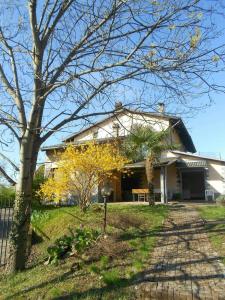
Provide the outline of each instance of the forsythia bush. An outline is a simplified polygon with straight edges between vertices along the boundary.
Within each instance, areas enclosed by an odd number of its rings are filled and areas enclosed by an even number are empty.
[[[54,174],[54,177],[48,179],[40,188],[39,195],[46,200],[52,200],[58,202],[72,195],[76,195],[80,206],[83,210],[90,205],[91,195],[96,192],[96,189],[98,185],[103,183],[105,180],[113,177],[116,171],[122,171],[125,165],[128,161],[126,157],[121,154],[117,146],[112,144],[98,144],[94,142],[89,143],[75,148],[73,145],[69,145],[63,153],[57,156],[58,166]]]

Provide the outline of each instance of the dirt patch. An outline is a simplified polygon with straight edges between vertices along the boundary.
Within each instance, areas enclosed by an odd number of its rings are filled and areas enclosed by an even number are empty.
[[[123,231],[128,229],[131,227],[140,229],[144,224],[145,223],[143,219],[139,217],[132,215],[125,214],[119,213],[121,214],[113,215],[109,215],[108,223],[109,225],[121,230],[123,230]]]
[[[88,254],[90,260],[94,261],[98,261],[99,260],[101,256],[106,256],[110,258],[110,259],[119,258],[125,258],[127,255],[127,253],[132,251],[131,247],[128,243],[123,241],[119,241],[117,235],[112,235],[114,236],[109,236],[101,237],[98,241],[87,253],[87,256]]]

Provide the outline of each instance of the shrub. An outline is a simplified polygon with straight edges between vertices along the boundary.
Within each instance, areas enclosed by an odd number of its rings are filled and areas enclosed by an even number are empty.
[[[74,231],[70,230],[71,236],[65,235],[61,237],[55,241],[54,245],[48,247],[47,251],[49,256],[47,261],[47,265],[49,263],[54,264],[58,263],[58,260],[61,259],[67,255],[74,254],[80,254],[82,253],[90,247],[94,241],[96,241],[99,236],[99,232],[95,230],[91,230],[84,228],[79,228]]]
[[[120,286],[122,282],[122,279],[121,278],[118,270],[111,270],[113,271],[108,271],[103,273],[102,275],[102,279],[105,284],[109,286]]]
[[[7,206],[13,206],[15,197],[15,189],[14,187],[0,186],[0,207]]]
[[[31,218],[31,222],[33,227],[34,227],[38,225],[40,225],[41,222],[46,221],[48,220],[50,216],[48,212],[44,211],[34,210],[32,213]]]
[[[91,209],[93,212],[100,213],[104,211],[104,208],[101,204],[95,203],[91,205]]]
[[[32,186],[32,207],[33,209],[37,208],[38,209],[41,205],[41,198],[39,194],[38,193],[38,189],[39,191],[40,187],[46,180],[44,176],[44,165],[41,165],[36,171],[34,175]]]
[[[94,142],[91,142],[77,148],[70,144],[57,158],[57,169],[54,174],[54,177],[50,178],[43,184],[41,186],[39,194],[44,200],[48,201],[52,200],[55,202],[59,202],[63,199],[67,199],[69,195],[77,195],[76,200],[82,211],[86,211],[89,207],[93,199],[92,195],[96,194],[96,186],[104,183],[106,179],[111,179],[114,175],[112,170],[120,171],[124,168],[124,164],[128,162],[127,158],[121,154],[117,146],[113,144],[98,144]]]
[[[48,220],[50,217],[49,213],[47,211],[39,210],[34,210],[31,215],[31,220],[32,230],[32,243],[34,243],[34,244],[41,241],[43,236],[45,236],[46,237],[44,233],[41,230],[41,224]]]
[[[54,245],[49,247],[48,247],[47,251],[49,255],[48,262],[49,263],[56,264],[60,258],[61,258],[68,252],[72,250],[72,248],[73,238],[65,235],[65,236],[62,237],[56,240]]]
[[[95,264],[93,264],[90,266],[90,270],[92,273],[99,274],[101,273],[101,269]]]
[[[77,253],[81,253],[85,250],[98,238],[99,234],[99,232],[95,230],[91,230],[83,228],[79,228],[75,230],[75,233],[72,232],[73,238],[73,251],[74,249]]]
[[[110,258],[108,256],[104,255],[102,257],[101,255],[100,262],[100,267],[101,269],[105,269],[109,263]]]

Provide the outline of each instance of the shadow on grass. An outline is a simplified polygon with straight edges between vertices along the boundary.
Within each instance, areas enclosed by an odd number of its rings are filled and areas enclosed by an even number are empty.
[[[215,268],[215,273],[211,274],[199,275],[191,275],[184,271],[183,270],[183,274],[169,276],[162,274],[161,275],[162,269],[158,269],[158,265],[164,262],[159,262],[157,265],[152,267],[147,270],[141,272],[137,272],[132,276],[128,279],[124,278],[119,278],[111,284],[109,284],[103,287],[91,288],[85,291],[81,292],[72,291],[66,295],[62,295],[51,298],[56,300],[65,299],[101,299],[105,298],[107,294],[115,293],[121,294],[118,290],[126,288],[130,288],[142,283],[155,282],[168,282],[179,281],[183,282],[192,281],[199,287],[199,293],[201,289],[200,281],[212,279],[224,279],[224,273],[218,272]],[[72,271],[64,273],[64,274],[49,281],[29,288],[25,292],[44,287],[45,285],[52,284],[56,283],[60,281],[61,283],[67,280],[71,275],[76,280],[74,275]],[[194,260],[187,261],[182,263],[166,264],[165,265],[166,270],[170,271],[172,270],[176,270],[177,266],[193,265],[205,262],[205,257],[204,259]],[[217,257],[217,256],[208,260],[212,263],[223,257]],[[19,293],[11,296],[10,298],[16,297],[22,295]]]
[[[67,211],[64,211],[64,213],[69,215],[78,220],[79,220],[79,221],[84,223],[85,221],[86,220],[82,219],[75,215]]]
[[[119,295],[120,293],[118,290],[125,288],[130,288],[142,283],[153,282],[160,281],[158,282],[183,281],[183,282],[192,281],[197,282],[212,279],[224,279],[224,274],[216,272],[213,274],[204,275],[192,276],[186,273],[181,275],[173,276],[166,276],[160,275],[156,277],[154,274],[162,271],[156,268],[152,268],[144,272],[138,272],[129,278],[130,279],[122,278],[118,279],[115,284],[107,285],[103,287],[91,288],[85,291],[81,292],[72,291],[66,295],[57,296],[51,298],[56,300],[65,299],[84,299],[88,297],[88,299],[103,299],[106,295],[114,292],[115,290]],[[42,283],[38,285],[35,285],[23,290],[22,292],[16,293],[4,299],[17,299],[15,298],[24,295],[30,291],[40,289],[50,284],[53,285],[59,282],[64,282],[72,276],[76,281],[76,277],[73,271],[70,270],[61,275],[56,277],[51,280]],[[197,264],[205,261],[204,260],[186,261],[185,264]],[[168,270],[175,270],[178,264],[171,264],[167,266]],[[220,257],[216,257],[211,259],[217,261]]]
[[[162,229],[161,227],[158,228],[150,230],[141,230],[134,232],[125,232],[120,234],[118,238],[119,241],[126,241],[138,239],[148,238],[153,237],[157,237],[161,235],[162,234],[158,231]]]
[[[118,238],[123,241],[126,241],[138,239],[143,239],[147,237],[163,236],[163,243],[167,243],[168,236],[176,235],[178,238],[176,243],[185,243],[187,249],[201,255],[201,259],[190,259],[183,262],[173,263],[165,263],[165,260],[159,261],[143,271],[134,273],[129,279],[121,277],[110,284],[102,287],[90,288],[81,292],[74,290],[65,295],[56,296],[51,298],[56,300],[63,299],[103,299],[103,296],[109,295],[119,289],[130,288],[136,285],[147,282],[171,282],[178,281],[186,283],[188,281],[195,283],[199,292],[201,291],[202,285],[199,283],[212,279],[224,279],[224,275],[222,271],[218,269],[218,260],[224,259],[224,256],[208,256],[207,253],[201,252],[199,250],[190,248],[190,235],[209,231],[212,232],[225,232],[225,228],[221,229],[216,228],[217,224],[212,223],[206,224],[203,222],[188,222],[178,227],[169,219],[172,228],[168,230],[167,229],[161,230],[161,226],[155,228],[151,230],[137,230],[134,232],[122,233]],[[76,282],[76,278],[82,275],[76,274],[76,270],[70,269],[70,270],[60,275],[36,285],[31,286],[20,292],[14,294],[5,299],[14,299],[21,296],[26,297],[27,293],[50,286],[50,289],[54,287],[58,282],[62,283],[71,278],[74,280],[74,285]],[[205,263],[209,263],[215,268],[211,273],[198,275],[193,275],[189,269],[194,269],[199,264],[203,264]],[[177,269],[181,270],[181,274],[174,275],[166,275],[171,271],[176,271]],[[116,268],[119,265],[113,264],[110,269]],[[91,261],[87,262],[87,266],[94,262]],[[194,266],[191,268],[184,268],[189,265]],[[130,264],[123,266],[133,266],[131,261]],[[175,253],[169,253],[172,256],[177,254]],[[109,265],[105,270],[110,270]],[[143,208],[146,212],[146,207]]]

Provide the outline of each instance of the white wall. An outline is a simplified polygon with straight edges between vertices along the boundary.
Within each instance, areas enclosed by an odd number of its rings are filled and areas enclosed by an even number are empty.
[[[155,131],[161,131],[166,129],[169,125],[169,121],[165,118],[159,118],[150,116],[128,113],[124,113],[114,118],[101,123],[99,127],[95,126],[95,127],[88,130],[76,137],[75,137],[74,141],[82,141],[89,140],[93,139],[93,135],[96,130],[98,130],[98,134],[97,138],[99,139],[104,138],[109,138],[114,136],[113,130],[113,126],[116,122],[120,127],[119,132],[119,136],[125,136],[129,134],[131,130],[132,125],[137,124],[148,125],[152,127]]]
[[[210,189],[214,191],[215,195],[217,194],[221,194],[225,195],[225,162],[221,161],[216,161],[199,157],[186,156],[185,154],[176,154],[169,151],[165,152],[161,155],[165,158],[172,157],[179,157],[184,161],[188,161],[186,162],[193,161],[197,161],[206,160],[208,165],[208,169],[206,169],[206,175],[207,173],[206,180],[206,185],[207,183],[206,189]]]
[[[209,163],[208,176],[207,182],[208,184],[208,189],[213,189],[215,193],[223,194],[224,196],[225,192],[225,164],[221,162],[213,162],[213,161]]]
[[[224,182],[225,174],[225,163],[221,161],[220,163],[220,161],[206,160],[208,165],[208,170],[206,170],[206,174],[207,174],[206,178],[206,182],[207,184],[206,189],[213,190],[215,194],[225,194],[225,180]],[[185,161],[198,161],[203,160],[205,159],[197,158],[193,158],[191,157],[189,158],[186,157],[182,159]]]

